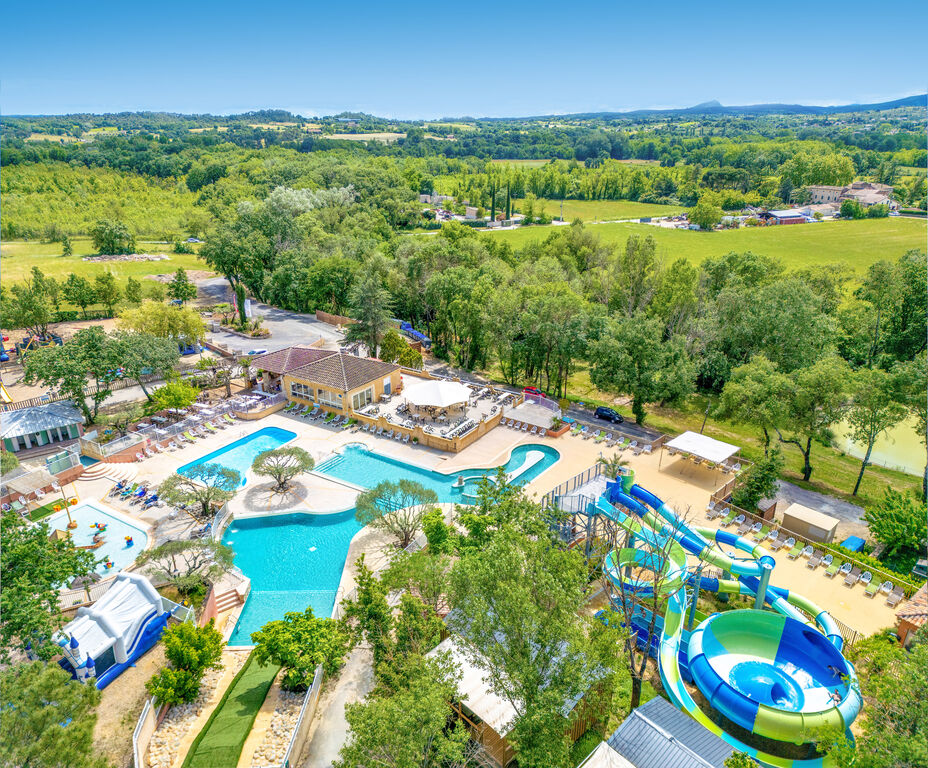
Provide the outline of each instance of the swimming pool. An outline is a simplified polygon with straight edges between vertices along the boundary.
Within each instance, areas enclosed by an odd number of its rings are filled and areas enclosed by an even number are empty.
[[[106,530],[101,534],[104,543],[92,552],[101,561],[96,568],[97,573],[113,574],[128,566],[147,546],[148,536],[144,527],[130,523],[125,515],[118,515],[111,511],[106,511],[94,501],[84,501],[70,508],[70,517],[78,526],[70,531],[73,543],[79,547],[87,547],[93,544],[93,535],[99,531],[93,525],[98,522],[106,524]],[[68,530],[68,512],[63,510],[47,517],[42,521],[48,524],[50,530]],[[133,546],[126,546],[125,536],[132,536]],[[104,563],[107,558],[113,563],[113,568],[107,569]]]
[[[372,488],[384,480],[394,481],[403,478],[411,479],[436,492],[440,502],[474,503],[480,479],[488,475],[495,475],[496,469],[470,469],[445,474],[413,465],[375,452],[360,444],[349,444],[338,454],[324,461],[316,467],[316,471],[365,488]],[[527,484],[559,460],[559,452],[549,446],[534,444],[517,446],[503,468],[511,482],[521,485]],[[464,478],[464,487],[457,487],[458,478]]]
[[[264,451],[277,448],[295,438],[297,433],[276,427],[266,427],[180,467],[176,473],[189,477],[192,470],[203,464],[210,463],[216,463],[240,473],[242,486],[246,485],[246,474],[258,454]]]
[[[351,539],[361,528],[352,509],[338,514],[321,515],[300,513],[234,520],[224,533],[223,542],[235,550],[235,563],[251,580],[251,591],[229,641],[230,645],[251,645],[250,635],[269,621],[281,618],[287,611],[302,611],[309,605],[317,616],[329,617],[334,609],[335,598]]]
[[[230,639],[230,644],[251,645],[250,635],[269,621],[280,618],[288,611],[301,611],[310,605],[317,616],[327,617],[331,615],[351,539],[362,528],[355,518],[354,509],[335,514],[300,513],[234,520],[223,535],[223,542],[235,550],[235,563],[251,580],[251,591]],[[376,453],[359,444],[350,444],[340,453],[317,466],[316,471],[368,488],[384,480],[412,479],[436,491],[440,502],[475,503],[478,480],[495,473],[495,469],[473,469],[447,474],[429,470]],[[515,448],[504,468],[512,482],[523,484],[535,478],[561,458],[555,449],[541,445],[526,445]],[[459,476],[465,479],[464,487],[454,487]]]

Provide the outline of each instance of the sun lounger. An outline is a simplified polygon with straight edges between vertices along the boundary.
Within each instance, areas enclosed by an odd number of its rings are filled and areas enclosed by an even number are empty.
[[[778,539],[771,543],[771,547],[772,551],[777,551],[782,548],[785,547],[791,548],[795,544],[795,540],[793,537],[789,537],[785,539]]]
[[[637,455],[641,452],[638,450],[638,444],[637,440],[634,440],[629,443],[627,447],[631,449],[635,454],[636,455]]]
[[[406,434],[404,434],[402,442],[405,444],[409,444],[410,436],[407,432]]]
[[[757,522],[750,527],[748,532],[753,539],[754,537],[757,541],[756,535],[762,531],[763,527],[763,523]]]
[[[394,433],[393,430],[390,430],[383,435],[386,439],[390,439],[392,438]]]
[[[198,439],[192,435],[190,431],[186,431],[182,433],[182,437],[192,444],[194,442]]]
[[[720,522],[720,527],[726,527],[734,522],[737,513],[734,509],[729,509],[727,514],[725,518]]]
[[[143,455],[141,452],[136,452],[135,457],[136,461],[143,461],[145,457]]]
[[[896,586],[887,597],[886,600],[887,605],[893,607],[899,603],[904,597],[904,592],[901,586]]]
[[[788,558],[794,560],[798,558],[803,549],[803,543],[796,543],[793,547],[787,554]]]
[[[807,545],[800,551],[800,556],[805,557],[811,557],[814,551],[813,545]]]
[[[213,425],[211,422],[205,422],[203,425],[204,428],[211,432],[216,432],[218,431]]]
[[[287,406],[283,409],[285,413],[291,413],[298,407],[298,403],[294,401],[290,401]]]
[[[400,441],[402,438],[403,433],[399,431],[396,431],[394,438],[395,441]]]
[[[881,586],[878,582],[870,580],[872,581],[866,585],[865,592],[865,596],[872,599],[874,595],[881,591]]]
[[[861,574],[861,569],[857,567],[853,567],[851,571],[845,577],[844,582],[846,586],[853,587],[857,583],[860,578]]]
[[[736,536],[744,536],[750,529],[751,525],[749,521],[744,521],[738,528],[736,532]]]
[[[812,554],[807,563],[807,567],[813,570],[819,566],[822,562],[822,558],[824,557],[824,552],[821,550],[814,550],[813,554]]]
[[[764,541],[770,531],[770,526],[763,526],[758,530],[752,532],[752,537],[755,541],[760,542]]]
[[[651,454],[652,452],[652,446],[651,444],[647,444],[640,450],[644,453],[647,454]]]
[[[538,427],[537,426],[533,426],[530,432],[531,435],[537,435],[538,431]]]
[[[833,578],[836,574],[840,572],[841,568],[846,564],[836,561],[832,561],[826,568],[824,573],[826,577]]]
[[[528,423],[523,423],[521,429],[522,432],[527,432],[528,430]]]
[[[822,559],[821,565],[826,569],[832,566],[833,559],[833,554],[829,553],[824,555]]]
[[[710,501],[706,508],[706,518],[711,520],[717,516],[716,513],[718,510],[715,501]]]
[[[741,526],[745,521],[745,516],[743,513],[736,516],[731,523],[736,526]]]

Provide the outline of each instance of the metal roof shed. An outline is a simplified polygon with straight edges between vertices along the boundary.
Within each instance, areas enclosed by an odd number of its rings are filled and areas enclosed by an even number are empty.
[[[724,761],[734,751],[731,746],[689,716],[658,696],[633,711],[609,738],[608,743],[612,748],[637,768],[724,768]]]

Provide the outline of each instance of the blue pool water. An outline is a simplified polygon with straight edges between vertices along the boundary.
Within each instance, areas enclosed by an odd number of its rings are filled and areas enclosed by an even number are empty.
[[[370,489],[383,480],[411,479],[436,492],[440,502],[471,503],[475,501],[478,484],[483,477],[495,474],[496,469],[472,469],[446,474],[409,464],[374,452],[359,444],[352,444],[345,447],[343,452],[324,461],[316,467],[316,471]],[[510,480],[517,484],[524,484],[534,479],[559,459],[559,453],[551,447],[536,444],[519,446],[513,450],[510,458],[503,468],[510,476]],[[464,487],[454,487],[459,477],[464,477]]]
[[[334,515],[294,514],[234,520],[224,534],[223,542],[235,550],[235,563],[251,580],[251,592],[230,639],[230,644],[251,645],[250,635],[270,620],[281,618],[286,611],[301,611],[310,605],[317,616],[330,617],[351,539],[361,529],[352,509]],[[412,479],[436,491],[440,501],[465,504],[474,502],[479,478],[495,473],[495,469],[475,469],[449,474],[429,470],[372,452],[362,445],[354,444],[316,467],[317,471],[370,489],[383,480]],[[518,446],[504,467],[512,482],[523,484],[535,478],[559,459],[558,451],[543,445]],[[464,488],[453,487],[459,475],[465,478]]]
[[[84,467],[88,467],[98,463],[98,460],[89,456],[81,455],[79,460]]]
[[[291,431],[275,427],[266,427],[221,448],[194,461],[180,467],[176,473],[189,477],[191,470],[203,464],[216,463],[240,473],[242,485],[246,484],[246,473],[251,467],[255,457],[260,453],[264,451],[277,448],[295,438],[297,434]]]
[[[317,616],[329,617],[334,607],[336,594],[351,539],[361,528],[352,509],[342,513],[325,515],[307,514],[276,515],[271,517],[234,520],[223,535],[223,542],[235,549],[235,563],[251,580],[251,592],[229,641],[230,645],[251,645],[250,635],[269,621],[281,618],[286,611],[302,611],[309,605]]]
[[[97,522],[106,524],[106,531],[101,533],[104,543],[92,552],[100,561],[96,568],[97,573],[113,574],[121,570],[131,563],[147,546],[148,538],[144,528],[132,525],[122,519],[107,513],[93,502],[87,501],[70,508],[70,517],[78,526],[70,531],[72,540],[75,546],[88,546],[92,544],[93,535],[98,531],[92,525]],[[43,519],[51,531],[58,529],[67,531],[68,513],[64,510]],[[106,569],[104,563],[107,557],[114,563],[112,569]],[[133,546],[126,546],[125,536],[132,536]]]

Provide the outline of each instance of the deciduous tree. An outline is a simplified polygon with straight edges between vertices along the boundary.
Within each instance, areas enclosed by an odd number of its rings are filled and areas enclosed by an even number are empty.
[[[255,474],[273,478],[276,483],[275,491],[279,493],[284,492],[289,488],[290,481],[297,476],[311,470],[314,465],[314,460],[307,451],[296,446],[288,446],[280,448],[264,451],[256,456],[252,465],[252,470]]]
[[[121,222],[104,219],[96,222],[90,230],[93,245],[98,253],[108,255],[133,253],[136,249],[135,237],[130,233],[126,225]]]
[[[186,272],[183,268],[178,268],[173,278],[167,288],[167,294],[170,298],[183,304],[192,299],[196,298],[197,292],[197,288],[188,278]]]
[[[114,275],[108,271],[104,271],[96,276],[94,282],[94,292],[97,303],[102,304],[111,316],[114,312],[115,308],[119,302],[122,295]]]
[[[846,415],[850,435],[853,440],[867,448],[851,495],[856,496],[870,459],[875,442],[879,437],[898,424],[907,416],[907,410],[904,404],[896,400],[895,379],[891,374],[877,368],[863,368],[854,373],[852,385],[852,396]]]
[[[167,477],[158,488],[158,496],[171,504],[198,507],[199,517],[204,520],[212,516],[214,506],[222,504],[234,497],[241,485],[241,478],[239,472],[214,463],[205,463],[189,470],[189,477],[175,473]],[[191,514],[197,514],[191,509]]]
[[[341,666],[348,649],[348,638],[333,619],[315,617],[312,608],[307,607],[303,612],[286,612],[283,619],[268,622],[259,630],[251,634],[256,662],[262,665],[273,664],[282,666],[285,670],[281,685],[288,690],[304,690],[312,683],[315,668],[321,664],[327,674],[334,675]]]
[[[864,517],[874,538],[884,546],[884,557],[890,557],[898,551],[907,549],[916,550],[920,549],[924,550],[923,543],[928,533],[928,523],[926,519],[924,506],[913,497],[891,488],[887,488],[883,498],[879,503],[866,509],[864,513]]]
[[[172,374],[179,359],[178,347],[172,340],[158,337],[146,332],[135,332],[119,330],[108,337],[114,359],[118,360],[127,377],[136,381],[150,402],[153,398],[145,384],[144,377],[154,375],[166,378]]]
[[[356,516],[361,525],[370,525],[385,531],[396,537],[400,548],[406,548],[421,528],[424,514],[439,501],[436,492],[423,486],[415,481],[403,478],[397,481],[382,481],[373,488],[360,494],[356,501]]]

